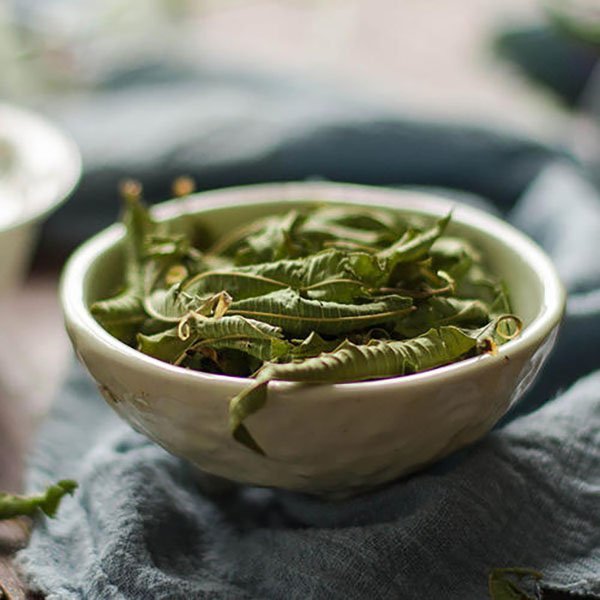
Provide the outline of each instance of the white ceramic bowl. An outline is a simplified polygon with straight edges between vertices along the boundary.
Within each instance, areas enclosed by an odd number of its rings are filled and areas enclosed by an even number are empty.
[[[44,119],[30,112],[0,103],[0,257],[0,293],[11,290],[25,273],[39,223],[68,196],[79,179],[81,168],[80,155],[74,143],[65,135]]]
[[[87,242],[73,255],[63,275],[61,294],[68,332],[78,354],[111,406],[130,424],[174,454],[185,457],[207,472],[237,481],[331,495],[345,495],[389,481],[440,458],[484,435],[530,386],[553,346],[565,301],[563,288],[549,259],[537,245],[503,221],[478,210],[423,193],[331,183],[292,183],[243,187],[198,194],[157,206],[154,215],[167,220],[183,213],[196,213],[203,223],[218,234],[262,215],[283,212],[300,203],[312,200],[375,207],[390,207],[399,211],[440,217],[455,207],[449,231],[472,239],[487,255],[493,269],[505,278],[511,292],[515,312],[521,316],[526,326],[520,337],[503,345],[496,355],[484,355],[423,373],[378,381],[329,385],[300,385],[287,382],[270,383],[267,406],[247,420],[247,426],[268,455],[263,458],[232,440],[228,427],[228,400],[251,382],[243,379],[184,370],[143,355],[112,337],[96,322],[87,309],[91,302],[112,292],[120,274],[120,243],[124,229],[116,224]]]

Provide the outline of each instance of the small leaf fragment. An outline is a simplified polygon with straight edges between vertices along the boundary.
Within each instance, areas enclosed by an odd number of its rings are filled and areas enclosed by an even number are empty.
[[[534,569],[524,568],[496,568],[489,573],[488,584],[491,600],[539,600],[540,596],[537,590],[537,585],[544,575]],[[526,580],[532,581],[534,590],[532,594],[522,588],[523,584]]]
[[[62,499],[67,494],[72,495],[77,487],[77,483],[72,480],[62,480],[48,487],[45,492],[37,495],[25,496],[0,493],[0,520],[13,518],[19,516],[32,516],[39,510],[49,517],[54,517]]]

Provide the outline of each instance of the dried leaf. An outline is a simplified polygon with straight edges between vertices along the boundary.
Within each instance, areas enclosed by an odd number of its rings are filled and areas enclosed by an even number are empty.
[[[307,336],[312,332],[328,335],[340,336],[355,330],[398,320],[412,311],[412,299],[393,295],[379,297],[368,303],[362,304],[346,304],[331,302],[322,302],[303,298],[291,289],[287,289],[254,298],[232,303],[229,313],[260,320],[279,327],[292,336]]]
[[[168,363],[177,364],[181,363],[189,351],[203,349],[221,349],[226,348],[242,350],[245,343],[252,342],[252,346],[248,346],[244,351],[263,360],[273,360],[288,351],[292,345],[284,341],[281,329],[262,322],[237,316],[226,316],[219,318],[202,318],[192,315],[187,322],[189,334],[182,338],[179,326],[154,335],[147,335],[139,334],[137,338],[139,350],[148,355]]]
[[[246,419],[264,405],[266,398],[266,388],[269,381],[278,380],[311,383],[333,383],[352,382],[393,377],[427,370],[456,361],[477,347],[476,338],[453,326],[449,326],[431,330],[425,334],[410,340],[385,342],[374,340],[366,345],[357,345],[345,340],[337,349],[303,361],[281,364],[267,363],[256,376],[256,383],[231,399],[229,411],[231,432],[236,439],[248,439],[249,433],[243,424]],[[238,434],[238,429],[243,426],[244,430],[243,434]]]
[[[62,480],[48,487],[42,494],[29,496],[13,495],[0,492],[0,520],[13,518],[19,516],[32,516],[39,510],[49,517],[54,517],[62,499],[67,494],[72,495],[77,487],[77,483],[71,480]]]

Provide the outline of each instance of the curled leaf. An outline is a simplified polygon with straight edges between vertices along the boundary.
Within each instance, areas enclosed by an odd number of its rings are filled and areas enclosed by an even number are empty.
[[[227,290],[236,300],[242,300],[271,293],[288,287],[315,299],[343,301],[349,301],[368,295],[365,289],[366,282],[354,273],[351,260],[346,254],[336,250],[327,250],[305,258],[287,259],[231,269],[203,272],[187,280],[182,286],[181,290],[190,296],[206,294],[215,289]]]
[[[244,351],[263,360],[273,360],[288,351],[290,344],[284,341],[281,329],[262,322],[238,316],[226,316],[219,318],[204,318],[192,316],[187,322],[188,327],[185,335],[182,336],[180,327],[175,327],[154,335],[139,334],[137,338],[138,349],[147,355],[172,364],[181,364],[189,351],[212,350],[228,348]]]
[[[462,330],[452,326],[432,329],[425,334],[410,340],[402,341],[382,342],[374,340],[366,345],[356,345],[346,340],[334,350],[302,361],[282,364],[267,363],[257,375],[255,384],[247,388],[230,401],[230,427],[235,438],[239,440],[238,429],[244,425],[243,438],[247,440],[250,435],[244,424],[245,420],[266,402],[266,386],[269,381],[278,380],[311,383],[331,383],[352,382],[391,377],[428,370],[457,360],[476,348],[477,339],[469,335]]]
[[[298,360],[313,357],[325,352],[330,352],[336,349],[340,344],[342,340],[338,339],[330,340],[323,339],[320,335],[315,332],[311,332],[309,336],[298,344],[291,348],[289,359],[292,360]]]
[[[379,257],[386,260],[390,271],[397,265],[401,263],[413,262],[421,259],[426,256],[433,244],[442,234],[446,228],[452,215],[448,214],[447,216],[440,220],[432,227],[422,232],[417,232],[413,230],[408,231],[393,245],[379,253]]]
[[[397,323],[394,332],[402,336],[408,338],[420,335],[433,327],[437,327],[441,325],[453,325],[463,327],[480,328],[489,321],[489,311],[485,304],[477,300],[462,300],[453,298],[433,297],[416,305],[416,310]]]

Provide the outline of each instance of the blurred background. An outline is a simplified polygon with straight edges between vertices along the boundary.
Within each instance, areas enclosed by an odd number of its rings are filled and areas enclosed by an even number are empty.
[[[549,140],[565,134],[566,104],[577,102],[594,60],[592,49],[585,45],[598,34],[592,27],[600,9],[594,0],[458,0],[442,3],[431,0],[130,0],[6,0],[0,7],[0,65],[2,72],[0,91],[3,97],[32,104],[32,95],[91,93],[121,73],[160,62],[192,67],[242,68],[312,78],[321,82],[344,84],[395,109],[444,118],[467,118],[509,127]],[[531,84],[526,74],[555,89],[553,94]],[[577,15],[579,25],[569,28],[571,14]]]
[[[178,174],[193,174],[200,189],[254,181],[323,177],[371,183],[458,184],[469,179],[469,171],[484,168],[475,161],[462,161],[460,179],[452,174],[453,161],[426,176],[410,162],[427,162],[430,153],[418,144],[425,138],[433,149],[437,139],[451,158],[456,140],[467,139],[449,129],[468,132],[470,157],[476,158],[479,143],[512,161],[516,156],[506,137],[541,155],[548,148],[575,155],[598,177],[600,158],[599,116],[600,112],[600,1],[591,0],[321,0],[4,0],[0,5],[0,101],[31,108],[49,117],[75,139],[84,157],[83,178],[76,194],[47,222],[23,287],[4,298],[0,307],[0,366],[2,393],[21,400],[29,415],[43,415],[69,363],[70,353],[56,297],[58,273],[66,256],[77,244],[118,217],[117,182],[127,176],[140,178],[151,201],[168,197],[170,180]],[[400,157],[393,156],[391,135],[402,141]],[[508,205],[517,192],[507,185],[503,197]],[[479,138],[478,127],[500,133]],[[486,189],[465,185],[469,191],[485,195]],[[496,187],[502,190],[502,170],[498,168]],[[347,162],[342,171],[332,156]],[[352,155],[347,144],[349,138],[357,149]],[[421,148],[414,159],[410,145]],[[361,156],[371,161],[367,170]],[[494,163],[484,166],[493,173]]]

